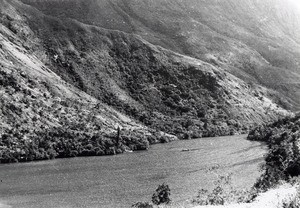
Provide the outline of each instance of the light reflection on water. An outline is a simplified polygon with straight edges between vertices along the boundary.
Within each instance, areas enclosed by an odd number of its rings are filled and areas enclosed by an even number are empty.
[[[228,137],[209,138],[185,141],[178,141],[167,144],[160,144],[152,146],[150,150],[113,156],[77,158],[17,164],[0,165],[0,178],[2,182],[0,186],[0,203],[12,205],[12,207],[33,208],[66,207],[128,207],[136,201],[150,201],[152,194],[159,184],[165,183],[169,184],[173,201],[180,204],[190,200],[196,195],[198,190],[202,188],[210,189],[219,176],[233,173],[233,185],[239,189],[252,186],[259,174],[259,165],[263,160],[263,155],[266,151],[266,147],[257,142],[252,142],[245,140],[245,136],[232,136]],[[181,151],[187,149],[191,151]]]

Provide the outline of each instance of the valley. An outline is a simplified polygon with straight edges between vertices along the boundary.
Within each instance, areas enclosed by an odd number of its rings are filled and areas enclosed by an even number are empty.
[[[0,164],[1,187],[0,206],[25,207],[53,207],[64,198],[63,207],[121,207],[130,206],[139,199],[146,200],[158,184],[167,181],[174,189],[175,204],[190,200],[193,193],[201,188],[210,188],[214,171],[219,169],[235,176],[234,186],[250,188],[254,184],[253,189],[245,195],[255,198],[258,193],[271,190],[283,181],[295,189],[293,176],[299,176],[299,116],[297,112],[300,108],[300,4],[293,0],[172,0],[0,0],[0,163],[16,163],[12,164]],[[215,201],[200,200],[197,205],[208,205]],[[264,161],[263,172],[259,179],[258,166]],[[55,175],[61,180],[50,187]],[[120,184],[127,188],[120,190]],[[82,188],[84,195],[78,195]]]
[[[65,6],[55,7],[55,1],[38,2],[30,6],[19,1],[1,1],[1,13],[2,95],[2,142],[4,146],[1,162],[6,162],[34,160],[61,157],[114,154],[123,152],[127,149],[147,149],[149,144],[174,140],[246,133],[252,126],[269,122],[290,114],[287,110],[273,99],[277,92],[263,85],[250,84],[219,65],[197,57],[180,54],[180,50],[173,50],[149,42],[141,35],[96,25],[86,24],[84,20],[76,18],[61,17],[55,14]],[[62,1],[67,8],[71,1]],[[52,11],[50,16],[42,5]],[[66,10],[65,15],[77,10]],[[122,129],[121,136],[116,129]],[[111,6],[118,2],[108,2]],[[23,113],[24,105],[28,109]]]

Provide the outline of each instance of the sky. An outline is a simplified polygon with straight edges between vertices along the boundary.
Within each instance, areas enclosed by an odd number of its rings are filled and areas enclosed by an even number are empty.
[[[300,0],[291,0],[297,7],[298,14],[300,15]]]

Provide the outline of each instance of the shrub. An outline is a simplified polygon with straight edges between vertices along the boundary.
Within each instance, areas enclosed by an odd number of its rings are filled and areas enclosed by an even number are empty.
[[[296,196],[292,198],[288,198],[283,204],[282,208],[299,208],[300,206],[300,191],[299,186],[297,190],[297,194]],[[297,180],[293,182],[298,183],[299,183],[299,179],[296,179]]]
[[[169,186],[163,183],[162,185],[159,185],[155,192],[152,196],[152,203],[156,205],[164,204],[168,204],[171,202],[170,195],[171,195]],[[134,208],[153,208],[153,206],[151,203],[147,202],[138,202],[134,204],[131,206]]]
[[[132,208],[153,208],[153,205],[149,204],[151,203],[145,202],[138,202],[134,204],[133,203]]]
[[[264,126],[260,126],[253,129],[248,135],[248,139],[253,140],[257,140],[266,142],[268,146],[269,150],[265,158],[266,163],[263,167],[264,172],[258,180],[255,185],[255,187],[263,191],[267,190],[273,186],[277,185],[281,181],[288,181],[292,178],[300,175],[300,167],[299,140],[300,136],[299,127],[300,116],[298,115],[292,118],[287,118],[281,119],[274,123]]]
[[[231,176],[230,174],[226,176],[220,176],[218,180],[216,182],[216,186],[210,191],[209,191],[205,189],[201,189],[195,199],[192,200],[192,204],[193,203],[200,205],[223,205],[226,203],[243,203],[248,202],[246,203],[253,201],[257,194],[258,193],[256,189],[246,190],[238,190],[238,191],[233,188],[231,184]]]
[[[169,204],[171,202],[170,195],[171,195],[169,186],[163,183],[162,185],[159,185],[152,197],[152,202],[157,205],[164,204]]]

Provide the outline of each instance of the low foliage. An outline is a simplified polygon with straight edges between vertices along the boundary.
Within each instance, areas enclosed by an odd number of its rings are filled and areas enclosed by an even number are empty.
[[[152,202],[157,205],[164,204],[169,204],[171,201],[170,197],[171,193],[170,191],[171,191],[168,185],[164,184],[160,185],[159,185],[152,197]]]
[[[263,141],[267,143],[269,150],[267,155],[265,159],[266,163],[263,167],[264,171],[263,175],[259,178],[255,186],[256,187],[262,190],[266,190],[275,185],[281,180],[288,181],[292,178],[300,175],[300,156],[299,152],[300,124],[300,115],[294,116],[296,117],[282,119],[272,124],[256,128],[251,131],[248,136],[248,139],[253,140]]]
[[[246,203],[253,201],[253,200],[257,195],[257,190],[253,189],[247,191],[245,190],[241,190],[237,191],[233,186],[232,188],[231,180],[232,182],[231,176],[230,174],[225,176],[220,176],[218,180],[216,181],[215,186],[211,191],[204,189],[199,190],[198,194],[195,199],[192,200],[192,203],[200,205],[223,205],[225,204],[239,202],[237,203],[248,202]]]
[[[143,138],[139,139],[137,138],[143,136],[138,133],[133,133],[130,135],[122,135],[120,140],[117,139],[116,134],[82,132],[82,131],[66,129],[58,127],[54,127],[49,129],[45,129],[42,131],[33,132],[32,134],[24,134],[16,130],[9,130],[0,137],[0,163],[21,162],[59,158],[82,156],[90,156],[113,155],[121,153],[129,149],[134,150],[145,150],[149,148],[149,141]]]
[[[156,205],[160,205],[164,204],[167,205],[171,203],[171,197],[170,199],[171,191],[168,185],[164,183],[158,186],[158,187],[152,196],[152,203],[146,202],[138,202],[132,205],[133,208],[151,208],[155,206]]]
[[[300,189],[298,185],[297,192],[297,193],[295,197],[286,199],[284,203],[283,201],[283,206],[279,208],[299,208],[300,206]],[[299,178],[295,178],[290,182],[293,184],[299,184]]]
[[[133,203],[132,208],[153,208],[153,205],[148,202],[138,202],[134,204]]]

